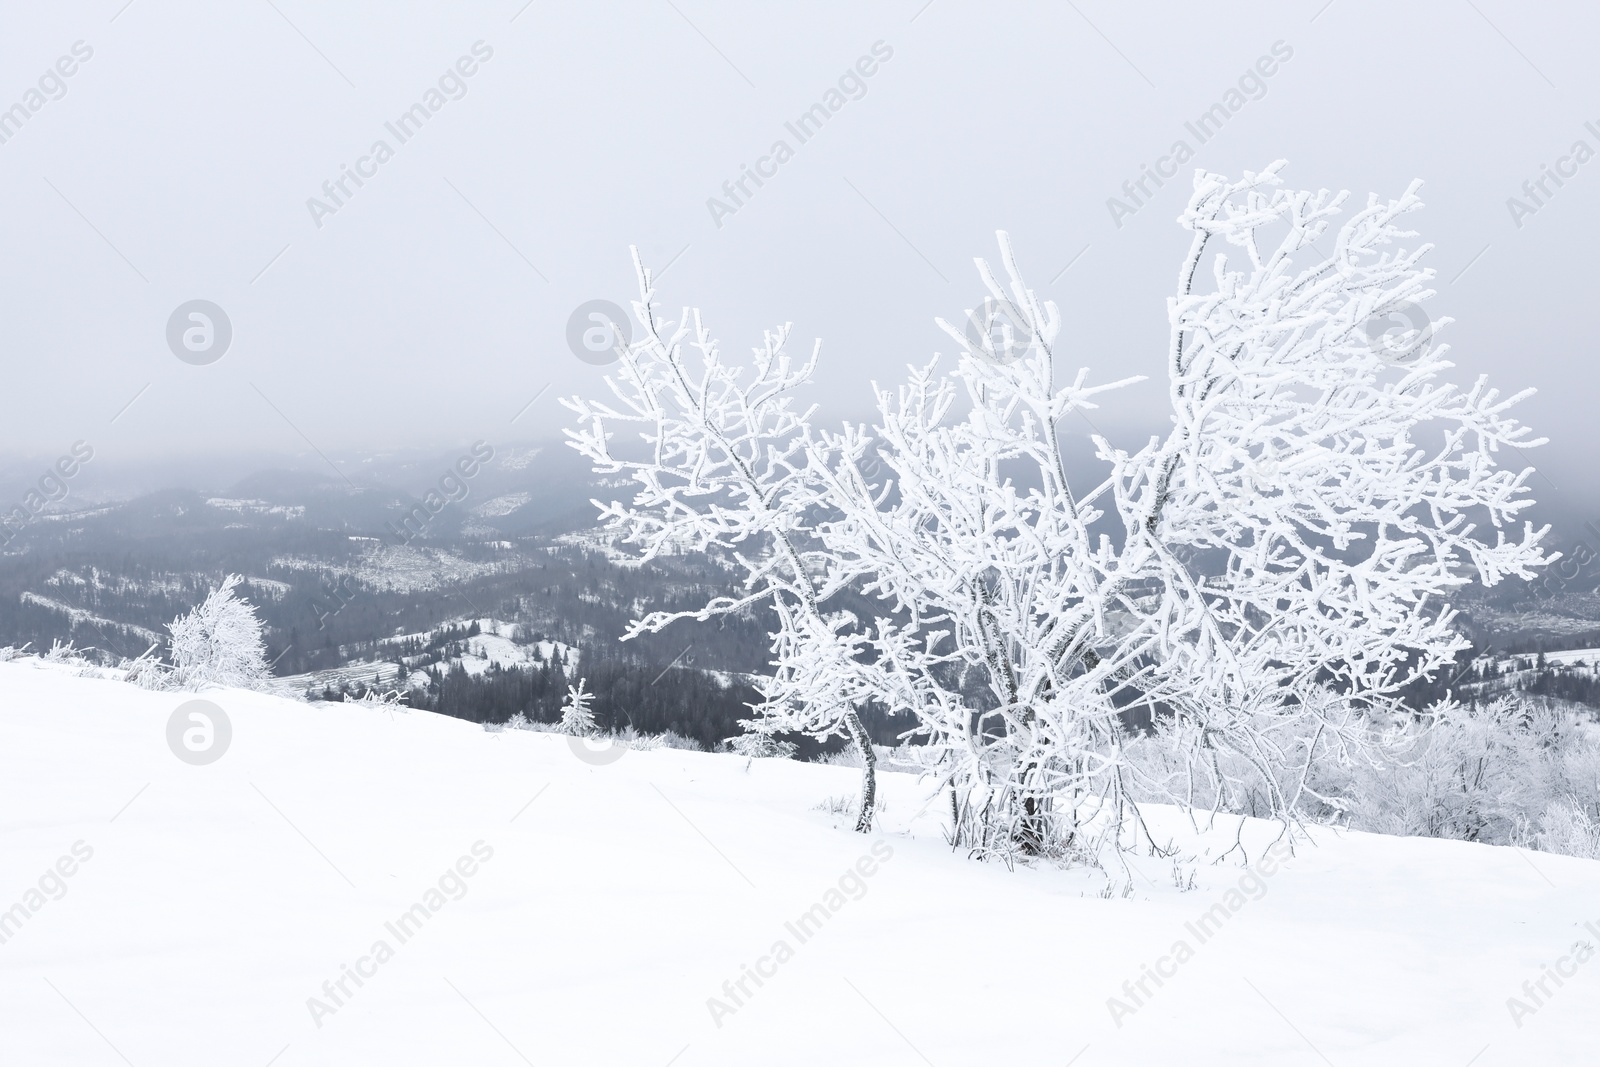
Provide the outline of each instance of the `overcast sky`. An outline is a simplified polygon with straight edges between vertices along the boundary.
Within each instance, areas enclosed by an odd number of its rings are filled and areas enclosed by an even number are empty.
[[[1583,142],[1600,152],[1596,13],[1591,5],[1343,0],[1253,4],[975,3],[956,0],[787,5],[679,0],[579,4],[132,0],[40,5],[6,0],[0,46],[0,211],[0,335],[8,388],[0,451],[50,456],[85,438],[104,456],[355,449],[538,438],[564,421],[554,396],[598,388],[603,372],[568,349],[568,320],[585,301],[632,296],[629,244],[660,270],[664,302],[700,304],[728,346],[744,350],[765,326],[791,319],[802,345],[824,338],[818,398],[839,416],[861,412],[867,385],[950,345],[931,322],[973,306],[980,291],[971,263],[1007,228],[1033,285],[1061,304],[1067,323],[1063,359],[1102,378],[1161,373],[1166,306],[1188,239],[1175,223],[1196,166],[1233,175],[1286,157],[1289,184],[1398,195],[1419,176],[1429,208],[1417,218],[1441,277],[1431,312],[1456,318],[1448,334],[1463,378],[1485,371],[1506,388],[1538,387],[1523,416],[1553,440],[1530,457],[1568,492],[1595,485],[1592,337],[1600,160],[1561,164],[1571,174],[1538,205],[1521,191]],[[233,334],[220,359],[185,363],[168,342],[169,319],[195,299],[221,307]],[[1154,381],[1107,408],[1101,428],[1138,437],[1165,398]],[[1122,189],[1183,141],[1195,157],[1138,205]],[[1191,125],[1244,79],[1232,114],[1202,142]],[[819,130],[789,127],[817,103],[836,106]],[[729,197],[747,165],[769,175]],[[416,103],[427,122],[398,127]],[[1509,197],[1537,208],[1514,219]]]

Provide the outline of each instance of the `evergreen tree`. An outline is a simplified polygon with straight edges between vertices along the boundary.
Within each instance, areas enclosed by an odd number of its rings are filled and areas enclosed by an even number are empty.
[[[595,732],[596,726],[593,714],[590,708],[593,696],[585,690],[585,680],[581,678],[575,686],[569,686],[560,726],[562,732],[578,736],[588,736]]]

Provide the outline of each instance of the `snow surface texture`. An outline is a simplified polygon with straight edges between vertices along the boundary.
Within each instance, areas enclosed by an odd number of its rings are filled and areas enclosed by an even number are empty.
[[[941,834],[948,807],[910,774],[882,773],[880,834],[850,834],[854,769],[668,750],[593,752],[579,739],[526,731],[494,732],[419,711],[296,702],[228,689],[204,692],[231,720],[231,745],[215,763],[191,766],[168,748],[169,719],[196,694],[155,693],[26,657],[0,665],[0,802],[6,815],[0,853],[0,1064],[92,1065],[651,1064],[1028,1064],[1496,1065],[1593,1063],[1600,960],[1569,955],[1580,939],[1599,945],[1600,863],[1455,842],[1319,832],[1267,876],[1215,858],[1231,834],[1196,837],[1172,810],[1146,809],[1177,860],[1140,855],[1128,894],[1097,872],[980,864],[948,851]],[[1522,987],[1557,964],[1570,973],[1535,1006]],[[1274,828],[1255,822],[1245,836],[1258,857]],[[1534,1007],[1516,1025],[1506,1004],[1512,996]],[[389,929],[420,904],[404,941]],[[1110,997],[1134,1009],[1113,1020]]]

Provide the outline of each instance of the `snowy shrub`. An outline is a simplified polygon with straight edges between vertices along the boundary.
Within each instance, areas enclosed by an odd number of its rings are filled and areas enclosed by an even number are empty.
[[[155,642],[139,657],[122,659],[117,668],[123,672],[123,680],[146,689],[160,690],[167,687],[168,669],[161,661],[157,653],[159,642]]]
[[[1590,859],[1600,859],[1600,822],[1586,810],[1574,801],[1556,800],[1547,809],[1539,821],[1539,828],[1531,834],[1530,843],[1539,850]]]
[[[857,799],[848,795],[838,795],[829,797],[813,806],[813,809],[834,815],[854,814]]]
[[[156,690],[164,690],[174,688],[171,679],[172,671],[157,658],[146,655],[130,661],[125,665],[124,680],[145,689]]]
[[[487,722],[482,723],[482,727],[486,732],[497,733],[509,730],[514,731],[526,731],[546,733],[559,732],[559,727],[529,719],[522,711],[515,712],[505,723]]]
[[[875,766],[881,769],[915,774],[938,773],[936,762],[937,753],[931,753],[926,746],[910,744],[891,746],[874,744],[873,748],[875,756]],[[839,751],[820,756],[816,761],[824,765],[862,769],[866,765],[860,749],[853,745]]]
[[[24,653],[28,645],[19,646],[8,646],[0,647],[0,662],[8,662],[13,660]]]
[[[1356,829],[1392,834],[1426,836],[1526,847],[1596,859],[1600,848],[1600,739],[1568,712],[1546,702],[1521,702],[1503,699],[1481,706],[1444,705],[1429,716],[1380,733],[1368,759],[1351,763],[1343,781],[1329,774],[1323,788],[1336,799],[1340,819]]]
[[[792,759],[797,751],[797,746],[792,742],[775,739],[771,734],[757,730],[727,739],[727,744],[734,753],[749,758],[765,758]],[[862,763],[858,755],[852,766],[861,767]]]
[[[1349,766],[1363,755],[1371,739],[1371,730],[1350,708],[1322,693],[1323,706],[1315,709],[1291,708],[1243,715],[1227,729],[1210,729],[1178,716],[1160,718],[1149,735],[1127,738],[1120,751],[1125,800],[1165,802],[1175,799],[1192,812],[1211,811],[1276,819],[1284,812],[1326,815],[1336,802],[1324,794],[1348,782]],[[1329,728],[1325,724],[1341,710],[1344,717]]]
[[[1506,699],[1482,706],[1446,705],[1429,720],[1403,726],[1387,734],[1373,761],[1354,764],[1347,788],[1350,826],[1395,835],[1439,837],[1490,843],[1511,843],[1529,812],[1542,808],[1549,782],[1548,754],[1564,743],[1562,717],[1548,708],[1521,706]]]
[[[667,730],[655,736],[657,747],[672,750],[695,751],[704,751],[704,746],[698,741],[693,738],[684,736],[673,731]]]
[[[646,751],[661,748],[688,748],[694,750],[702,750],[697,743],[668,731],[658,735],[643,734],[629,725],[619,730],[601,731],[597,729],[585,735],[569,735],[586,737],[591,742],[607,744],[633,750]],[[530,721],[525,729],[546,733],[569,734],[559,723],[551,724]]]
[[[344,702],[376,707],[408,709],[403,700],[404,694],[399,690],[381,691],[369,688],[358,697],[348,693],[344,694]]]
[[[236,596],[235,590],[242,580],[238,574],[230,574],[194,610],[170,623],[172,669],[165,683],[171,687],[191,689],[209,685],[259,689],[269,677],[261,624],[251,603]]]
[[[859,817],[860,807],[859,796],[842,794],[830,796],[818,803],[813,805],[811,810],[823,812],[837,820],[847,820],[853,823]],[[880,813],[886,812],[890,809],[886,801],[879,800],[875,809]]]
[[[1564,735],[1568,741],[1554,756],[1552,783],[1547,792],[1551,798],[1538,818],[1528,839],[1532,846],[1542,850],[1600,860],[1600,738],[1591,724],[1587,729],[1570,731]]]
[[[598,503],[603,518],[647,559],[662,551],[718,551],[738,564],[740,586],[686,611],[656,611],[631,624],[627,637],[759,607],[772,611],[775,669],[749,731],[850,737],[864,763],[858,831],[871,829],[877,759],[859,714],[870,705],[906,717],[951,790],[953,840],[978,855],[1091,853],[1078,825],[1079,809],[1136,814],[1142,796],[1250,810],[1285,821],[1316,804],[1319,776],[1358,762],[1373,722],[1401,713],[1404,688],[1447,667],[1467,643],[1455,630],[1448,598],[1468,582],[1532,577],[1546,561],[1541,531],[1519,522],[1531,472],[1498,469],[1497,456],[1540,443],[1506,412],[1525,394],[1502,397],[1481,378],[1465,389],[1449,383],[1439,320],[1393,344],[1372,329],[1433,295],[1404,217],[1422,206],[1415,183],[1397,200],[1370,199],[1341,221],[1347,194],[1282,190],[1276,165],[1234,181],[1200,171],[1181,225],[1193,234],[1169,313],[1166,390],[1172,428],[1133,453],[1093,436],[1099,481],[1070,487],[1058,425],[1134,379],[1096,385],[1065,367],[1059,310],[1026,286],[1005,235],[999,235],[1005,283],[979,261],[986,298],[961,327],[939,322],[959,349],[955,363],[918,365],[899,389],[876,389],[874,423],[822,430],[794,399],[819,358],[790,359],[787,326],[769,331],[749,361],[728,361],[696,310],[663,319],[650,272],[637,262],[639,331],[607,381],[615,402],[564,401],[580,420],[570,442],[603,474],[632,477],[632,502]],[[1122,722],[1131,703],[1161,724],[1155,739],[1129,739]],[[879,602],[873,618],[837,607],[845,590]],[[617,427],[637,427],[637,448]]]
[[[1257,759],[1216,737],[1186,741],[1171,736],[1183,726],[1164,722],[1151,737],[1134,740],[1124,750],[1125,776],[1132,800],[1183,799],[1193,811],[1215,811],[1258,816],[1272,813],[1281,802],[1307,818],[1390,835],[1431,837],[1524,847],[1600,859],[1600,736],[1562,709],[1545,702],[1523,703],[1503,699],[1484,705],[1441,704],[1425,715],[1362,719],[1344,729],[1316,734],[1290,717],[1258,726],[1260,737],[1316,746]],[[1362,742],[1334,750],[1354,733]]]

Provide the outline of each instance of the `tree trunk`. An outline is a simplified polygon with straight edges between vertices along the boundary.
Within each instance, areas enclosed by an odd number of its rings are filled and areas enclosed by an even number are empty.
[[[1022,818],[1017,829],[1016,838],[1025,853],[1037,855],[1045,852],[1049,844],[1049,815],[1050,805],[1046,799],[1033,795],[1024,796],[1022,807]],[[1032,777],[1033,769],[1030,765],[1028,778]]]
[[[869,734],[853,708],[847,714],[846,723],[853,740],[862,754],[863,772],[860,812],[854,831],[862,833],[871,832],[875,811],[875,798],[876,784],[875,773],[876,757]]]

